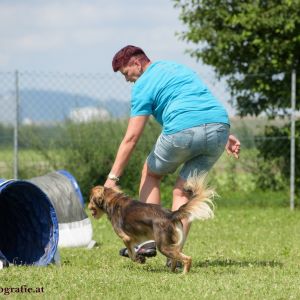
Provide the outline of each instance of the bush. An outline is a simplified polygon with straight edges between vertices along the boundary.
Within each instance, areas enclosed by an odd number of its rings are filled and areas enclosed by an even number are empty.
[[[127,128],[127,120],[111,120],[112,121],[82,123],[80,124],[70,122],[60,126],[45,128],[37,126],[26,126],[21,128],[20,133],[20,145],[23,149],[31,149],[31,156],[27,156],[20,165],[19,178],[29,178],[42,175],[48,172],[60,169],[65,169],[75,176],[85,198],[87,198],[90,190],[93,186],[104,183],[114,161],[117,150]],[[138,197],[140,179],[142,168],[148,154],[151,150],[161,130],[160,126],[151,119],[150,119],[122,176],[120,184],[124,191],[134,197]],[[162,183],[162,197],[167,200],[163,203],[170,206],[171,200],[171,191],[175,181],[175,175],[171,175],[165,177]],[[44,166],[44,169],[38,167],[40,165]]]
[[[47,172],[65,169],[74,175],[86,200],[90,190],[95,185],[104,183],[114,161],[117,150],[127,128],[127,120],[110,120],[110,121],[83,123],[79,124],[70,122],[56,127],[28,126],[22,127],[20,131],[20,144],[23,150],[19,153],[21,158],[19,176],[21,178],[29,178],[46,174]],[[242,148],[241,158],[237,160],[224,154],[214,167],[209,174],[209,183],[220,194],[221,198],[215,200],[219,206],[245,205],[274,206],[287,204],[288,195],[287,194],[288,186],[287,182],[289,174],[289,142],[284,142],[282,147],[278,143],[278,139],[271,139],[272,135],[283,136],[277,127],[266,132],[268,138],[257,138],[254,142],[250,131],[244,128],[245,123],[242,127],[245,134],[241,136]],[[138,198],[138,193],[142,167],[161,130],[160,126],[154,121],[150,119],[122,177],[120,184],[123,190],[133,197]],[[161,186],[162,206],[170,208],[172,201],[172,190],[179,170],[173,174],[164,177]],[[297,184],[299,187],[299,164],[296,165]],[[299,159],[299,141],[297,147],[297,162]],[[258,149],[254,146],[258,143]],[[299,132],[299,122],[297,128]]]
[[[290,178],[290,124],[287,124],[281,127],[271,126],[266,127],[264,137],[257,137],[257,146],[259,153],[259,157],[261,157],[259,164],[259,170],[257,184],[259,188],[275,190],[281,190],[290,183]],[[300,120],[296,124],[296,129],[295,158],[296,162],[295,167],[295,183],[296,189],[295,191],[298,196],[300,195],[300,164],[298,163],[300,159]],[[279,140],[283,141],[278,145]]]
[[[127,121],[108,121],[104,122],[96,122],[84,124],[77,124],[71,123],[66,126],[64,136],[62,143],[65,149],[64,168],[70,171],[78,180],[85,196],[87,196],[91,187],[98,184],[104,184],[105,181],[114,161],[117,150],[127,128]],[[150,151],[161,129],[151,120],[146,127],[145,131],[136,147],[136,148],[122,177],[120,184],[123,190],[127,192],[131,195],[137,196],[142,168],[147,155]]]
[[[13,135],[14,129],[12,126],[6,126],[2,124],[0,124],[0,146],[11,146],[13,143],[13,139],[14,133]]]

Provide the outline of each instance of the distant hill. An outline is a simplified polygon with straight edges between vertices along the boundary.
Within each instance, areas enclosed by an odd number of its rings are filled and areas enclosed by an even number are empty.
[[[19,91],[20,107],[19,117],[21,123],[27,123],[46,124],[60,122],[69,119],[73,111],[82,108],[92,108],[106,110],[112,118],[120,118],[128,116],[130,107],[130,103],[116,99],[98,99],[86,95],[64,92],[47,90],[27,89],[23,89]],[[13,123],[15,116],[14,108],[15,104],[13,100],[14,96],[5,94],[7,95],[0,95],[0,104],[2,108],[0,115],[0,123]]]

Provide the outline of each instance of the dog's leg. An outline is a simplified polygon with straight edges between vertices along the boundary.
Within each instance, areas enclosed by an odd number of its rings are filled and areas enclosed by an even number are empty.
[[[176,262],[178,261],[182,262],[183,266],[184,266],[183,270],[183,274],[185,274],[189,272],[191,267],[192,261],[191,257],[189,256],[187,256],[181,252],[180,245],[174,247],[174,245],[171,246],[167,245],[158,245],[158,248],[160,252],[166,256],[171,259],[171,271],[174,272],[176,268]]]
[[[181,252],[177,251],[176,251],[171,254],[172,255],[171,266],[171,271],[174,272],[176,268],[176,262],[179,261],[183,264],[183,274],[185,274],[189,272],[191,267],[192,261],[191,257],[189,256],[187,256]]]
[[[114,229],[117,234],[123,241],[128,251],[128,254],[131,259],[132,260],[139,263],[145,263],[146,259],[145,257],[137,255],[136,254],[134,247],[135,244],[129,236],[121,229],[117,227],[114,227]]]
[[[128,254],[130,258],[134,261],[135,261],[136,255],[134,248],[134,244],[130,241],[126,240],[123,240],[123,241],[125,245],[128,250]]]
[[[128,254],[132,261],[143,264],[144,262],[145,264],[146,258],[144,256],[138,255],[136,253],[134,247],[135,242],[134,244],[132,241],[124,241],[123,239],[123,241],[125,245],[128,250]]]
[[[187,256],[182,253],[179,253],[181,259],[177,259],[180,260],[182,262],[184,266],[183,273],[184,274],[188,273],[190,270],[192,262],[192,260],[190,256]]]
[[[177,261],[175,259],[171,259],[171,271],[174,272],[175,272],[176,268]]]
[[[183,243],[184,245],[185,238],[181,222],[173,224],[172,228],[170,225],[168,231],[165,230],[166,226],[162,227],[161,224],[155,224],[154,230],[157,247],[161,253],[165,255],[167,258],[171,259],[171,270],[173,273],[176,269],[177,261],[181,262],[184,266],[183,273],[185,274],[190,271],[191,265],[191,257],[187,256],[182,253]]]

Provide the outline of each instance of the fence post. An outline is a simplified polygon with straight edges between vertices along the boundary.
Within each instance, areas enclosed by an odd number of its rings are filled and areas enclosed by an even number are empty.
[[[290,209],[294,211],[295,203],[295,120],[296,98],[296,70],[294,69],[292,70],[291,81],[291,132],[290,153]]]
[[[14,179],[18,179],[19,159],[18,157],[19,153],[18,141],[19,125],[19,73],[17,69],[15,72],[15,111],[14,130],[14,154],[13,173]]]

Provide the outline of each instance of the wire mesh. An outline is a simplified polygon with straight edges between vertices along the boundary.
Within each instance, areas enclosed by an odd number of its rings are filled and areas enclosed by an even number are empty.
[[[87,127],[93,124],[92,129],[95,133],[95,143],[98,137],[105,128],[105,122],[119,122],[128,118],[130,107],[130,100],[131,84],[126,82],[120,74],[78,74],[39,72],[18,72],[18,87],[16,87],[16,72],[0,72],[0,178],[13,178],[13,169],[15,161],[14,144],[14,131],[16,116],[18,116],[18,159],[21,178],[43,175],[48,172],[66,167],[67,163],[63,154],[68,145],[79,145],[85,138]],[[290,138],[288,134],[271,136],[266,134],[266,127],[282,128],[289,125],[289,117],[270,121],[266,117],[254,118],[242,118],[236,117],[231,117],[231,131],[238,136],[242,144],[241,158],[238,162],[230,159],[224,155],[215,167],[217,185],[221,186],[228,184],[228,174],[231,174],[231,186],[250,193],[256,188],[275,190],[288,190],[288,170],[289,158],[284,154],[290,151]],[[222,84],[211,81],[211,73],[206,76],[202,74],[202,78],[208,84],[214,95],[224,103],[229,99]],[[102,144],[113,143],[118,144],[120,138],[112,132],[107,136],[108,141]],[[70,134],[70,124],[76,125],[77,134]],[[261,148],[271,146],[269,158]],[[16,88],[18,88],[19,104],[19,112],[16,105]],[[295,137],[296,148],[299,149],[299,138]]]

